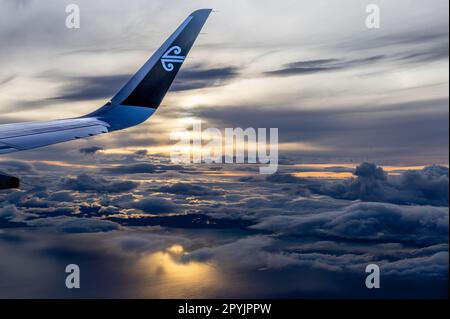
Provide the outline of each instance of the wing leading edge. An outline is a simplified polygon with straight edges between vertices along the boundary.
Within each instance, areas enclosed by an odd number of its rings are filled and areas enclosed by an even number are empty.
[[[6,124],[0,125],[0,154],[3,154],[45,146],[123,129],[140,124],[149,118],[158,108],[208,17],[212,9],[201,9],[190,14],[176,30],[150,58],[141,68],[109,102],[95,112],[78,118],[41,122],[33,122]]]

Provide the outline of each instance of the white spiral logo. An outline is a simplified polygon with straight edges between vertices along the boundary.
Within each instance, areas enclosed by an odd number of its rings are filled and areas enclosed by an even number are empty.
[[[178,46],[174,46],[172,47],[166,51],[166,53],[162,56],[161,61],[163,68],[168,72],[172,71],[174,68],[174,64],[172,63],[181,63],[184,61],[185,57],[180,55],[181,53],[181,48]]]

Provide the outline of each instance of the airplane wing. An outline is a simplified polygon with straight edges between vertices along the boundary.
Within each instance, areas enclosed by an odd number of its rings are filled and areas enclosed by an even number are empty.
[[[0,154],[32,149],[62,142],[88,137],[119,130],[139,124],[148,119],[156,110],[162,101],[210,13],[212,9],[201,9],[190,14],[176,30],[150,58],[142,67],[108,103],[93,113],[77,118],[40,122],[33,122],[6,124],[0,125]]]

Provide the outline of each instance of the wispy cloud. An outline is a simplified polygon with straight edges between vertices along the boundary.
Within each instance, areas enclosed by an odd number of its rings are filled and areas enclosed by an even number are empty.
[[[283,68],[277,70],[264,72],[264,75],[271,76],[290,76],[310,74],[325,72],[329,72],[333,71],[344,70],[361,66],[366,66],[367,64],[382,61],[385,57],[381,55],[364,58],[347,60],[343,59],[323,59],[317,60],[299,61],[290,63],[283,66]]]

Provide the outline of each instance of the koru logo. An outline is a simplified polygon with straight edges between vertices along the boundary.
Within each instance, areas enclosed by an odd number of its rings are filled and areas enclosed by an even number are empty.
[[[161,59],[161,62],[164,69],[168,72],[172,71],[174,68],[174,64],[172,63],[181,63],[184,61],[185,57],[180,55],[181,53],[181,48],[178,46],[174,46],[169,49],[166,52]]]

